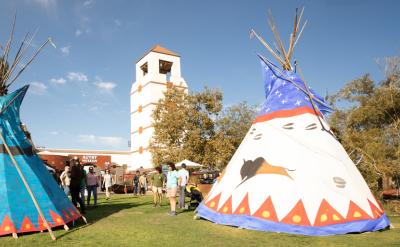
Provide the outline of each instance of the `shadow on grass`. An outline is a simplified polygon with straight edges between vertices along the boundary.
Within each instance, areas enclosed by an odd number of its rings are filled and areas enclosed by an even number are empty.
[[[86,209],[86,214],[84,215],[87,220],[88,224],[85,224],[83,220],[79,219],[73,223],[69,223],[70,229],[57,237],[59,239],[60,239],[76,231],[84,228],[94,224],[98,221],[108,217],[109,216],[119,212],[123,210],[147,205],[152,204],[151,202],[141,201],[136,201],[134,197],[130,196],[122,197],[112,198],[109,200],[99,200],[98,206],[88,206]]]

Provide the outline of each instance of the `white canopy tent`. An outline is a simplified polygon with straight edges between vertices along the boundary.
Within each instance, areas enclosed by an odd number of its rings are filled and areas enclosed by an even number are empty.
[[[176,167],[180,167],[183,165],[181,164],[185,164],[187,168],[201,168],[203,165],[193,162],[189,160],[185,159],[186,160],[182,160],[182,161],[175,164]]]

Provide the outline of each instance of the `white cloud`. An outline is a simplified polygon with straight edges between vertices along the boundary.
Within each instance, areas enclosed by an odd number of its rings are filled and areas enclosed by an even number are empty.
[[[83,73],[79,72],[69,72],[67,76],[67,78],[71,81],[82,81],[86,82],[88,81],[88,77]]]
[[[70,54],[70,50],[71,46],[64,46],[66,47],[61,47],[60,49],[63,54],[65,55],[69,55]]]
[[[50,82],[55,84],[62,85],[66,83],[66,80],[65,79],[61,77],[62,78],[54,78],[50,79]]]
[[[109,82],[99,81],[94,83],[98,89],[110,92],[117,86],[114,82]]]
[[[53,135],[59,135],[59,132],[57,131],[51,131],[50,134]]]
[[[47,87],[44,83],[33,81],[35,82],[31,82],[30,85],[31,90],[30,91],[34,94],[38,95],[42,95],[46,93],[47,91]]]
[[[120,20],[116,19],[115,18],[114,23],[117,27],[119,27],[123,24],[122,23]]]
[[[91,144],[99,144],[112,147],[118,147],[123,145],[124,143],[124,139],[120,137],[104,136],[88,135],[84,134],[82,135],[78,135],[78,140],[80,143]]]
[[[94,0],[86,0],[88,1],[84,1],[83,6],[88,6],[93,4],[94,2]]]
[[[83,32],[79,29],[78,28],[75,32],[75,36],[79,37]]]

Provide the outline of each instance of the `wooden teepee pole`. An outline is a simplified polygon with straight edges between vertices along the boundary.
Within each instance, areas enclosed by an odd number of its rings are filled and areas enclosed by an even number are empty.
[[[42,218],[45,225],[52,239],[52,240],[56,240],[56,238],[49,224],[45,218],[43,213],[34,195],[33,194],[31,189],[20,169],[13,155],[10,150],[9,146],[7,144],[3,135],[1,131],[0,132],[0,138],[3,143],[5,148],[11,159],[16,169],[26,188],[39,214]]]

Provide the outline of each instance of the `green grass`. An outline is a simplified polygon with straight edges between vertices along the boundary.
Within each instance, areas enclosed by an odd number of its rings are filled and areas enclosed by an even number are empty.
[[[400,246],[400,217],[390,217],[391,222],[397,228],[380,232],[323,237],[313,237],[278,233],[260,232],[219,225],[203,220],[193,220],[194,213],[190,211],[181,213],[175,217],[167,216],[168,209],[166,205],[160,208],[153,208],[150,196],[138,198],[124,195],[113,195],[112,199],[107,201],[100,197],[98,208],[88,208],[86,217],[90,224],[86,225],[80,223],[68,231],[60,229],[55,231],[57,241],[52,241],[47,232],[22,235],[16,240],[9,236],[0,238],[0,246],[99,246],[175,246],[202,246],[206,247],[215,246],[238,246],[242,247],[253,246],[357,246]]]

